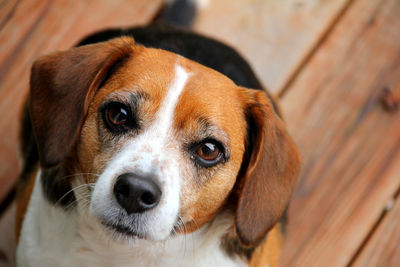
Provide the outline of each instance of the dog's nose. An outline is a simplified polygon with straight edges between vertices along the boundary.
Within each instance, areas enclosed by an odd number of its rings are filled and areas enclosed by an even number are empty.
[[[162,193],[159,186],[151,179],[142,177],[132,173],[126,173],[119,176],[114,186],[114,194],[119,204],[126,210],[128,214],[135,213],[140,213],[150,209],[154,207],[159,203]]]

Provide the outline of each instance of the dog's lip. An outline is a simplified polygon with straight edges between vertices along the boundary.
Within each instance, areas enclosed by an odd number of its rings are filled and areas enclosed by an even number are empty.
[[[101,223],[108,229],[115,232],[131,237],[142,239],[146,239],[146,235],[142,233],[139,233],[135,231],[128,226],[123,225],[121,224],[102,221]]]

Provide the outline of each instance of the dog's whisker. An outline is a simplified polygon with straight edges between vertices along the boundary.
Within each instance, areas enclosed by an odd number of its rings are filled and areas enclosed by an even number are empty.
[[[93,187],[94,184],[93,183],[89,183],[87,184],[83,184],[75,187],[66,192],[66,193],[57,200],[56,204],[60,203],[67,195],[75,191],[80,188],[85,187]]]
[[[179,215],[178,214],[178,219],[182,225],[184,230],[184,240],[183,244],[184,248],[183,251],[184,251],[183,255],[186,256],[186,249],[187,245],[186,247],[187,239],[187,231],[186,224],[182,217]]]
[[[189,218],[188,221],[194,224],[196,228],[197,231],[200,228],[195,219],[190,215],[189,214]],[[195,241],[193,235],[191,235],[192,244],[193,252],[193,253],[197,252],[194,250],[195,246]]]
[[[97,177],[101,176],[99,174],[91,173],[73,173],[75,174],[71,174],[63,176],[62,176],[58,178],[56,178],[60,181],[71,178],[79,178],[81,176],[92,176]]]
[[[80,204],[84,209],[85,205],[84,207],[85,203],[88,206],[90,204],[90,200],[91,194],[87,193],[89,194],[81,195],[82,194],[77,195],[73,201],[66,206],[67,210],[76,204]]]

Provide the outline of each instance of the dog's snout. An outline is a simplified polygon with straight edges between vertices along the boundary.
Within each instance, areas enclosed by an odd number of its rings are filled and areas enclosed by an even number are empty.
[[[114,194],[120,206],[126,210],[128,214],[135,213],[140,213],[150,209],[154,207],[159,203],[162,193],[160,188],[151,178],[143,177],[137,175],[132,173],[126,173],[119,176],[114,186]]]

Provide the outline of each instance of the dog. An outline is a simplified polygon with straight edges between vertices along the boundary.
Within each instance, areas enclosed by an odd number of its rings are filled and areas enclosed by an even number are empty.
[[[22,151],[25,161],[18,187],[16,225],[16,235],[18,240],[17,261],[18,266],[241,266],[265,264],[277,266],[281,240],[280,219],[284,213],[296,182],[300,166],[300,157],[296,146],[285,127],[276,104],[262,86],[245,60],[233,49],[215,40],[183,30],[159,25],[152,25],[126,30],[107,30],[86,38],[77,47],[43,56],[35,61],[31,70],[30,93],[23,120],[22,131]]]

